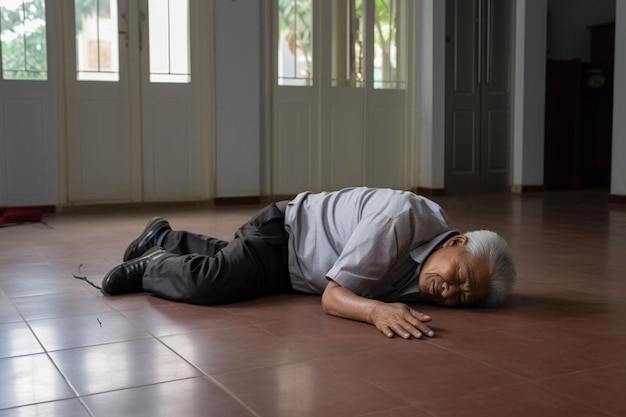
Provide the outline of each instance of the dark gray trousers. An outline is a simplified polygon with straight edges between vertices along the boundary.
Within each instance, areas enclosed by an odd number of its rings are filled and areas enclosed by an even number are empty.
[[[145,291],[150,292],[159,297],[177,301],[204,305],[230,303],[270,294],[288,292],[292,290],[288,270],[287,247],[287,235],[284,229],[284,212],[274,203],[258,212],[245,224],[240,227],[235,234],[234,239],[229,242],[184,231],[168,231],[159,246],[177,255],[157,260],[149,264],[144,274],[142,283]]]

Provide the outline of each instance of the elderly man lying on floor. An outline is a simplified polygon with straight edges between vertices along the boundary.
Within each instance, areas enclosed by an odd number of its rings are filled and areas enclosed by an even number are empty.
[[[335,316],[370,323],[388,337],[419,338],[423,335],[434,336],[434,332],[426,324],[431,318],[404,303],[423,301],[449,306],[496,305],[505,301],[515,281],[515,270],[509,248],[504,239],[492,231],[480,230],[462,234],[452,229],[442,208],[429,199],[404,191],[360,187],[320,193],[302,192],[291,201],[275,203],[261,210],[236,231],[233,240],[226,241],[184,231],[173,230],[165,219],[157,217],[150,221],[141,235],[128,246],[123,261],[103,277],[102,292],[110,296],[138,292],[148,292],[168,300],[205,305],[231,303],[274,293],[293,292],[320,294],[324,312]]]

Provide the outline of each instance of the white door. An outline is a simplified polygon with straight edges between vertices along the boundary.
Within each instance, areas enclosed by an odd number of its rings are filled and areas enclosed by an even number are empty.
[[[52,1],[38,0],[0,0],[0,143],[0,206],[56,205],[58,201],[58,138],[56,74],[55,59],[56,45],[55,38],[57,15]]]
[[[202,116],[208,113],[207,102],[208,92],[199,89],[209,75],[204,64],[208,52],[197,38],[203,33],[208,34],[208,8],[204,2],[196,0],[144,0],[140,2],[129,0],[67,0],[67,21],[74,22],[73,30],[66,35],[67,71],[68,203],[202,200],[209,198],[209,130]]]
[[[411,175],[409,165],[407,117],[407,83],[408,23],[410,3],[404,0],[362,1],[344,0],[322,1],[300,0],[276,0],[274,4],[274,59],[273,102],[273,194],[292,194],[304,190],[328,190],[361,185],[376,187],[409,188]]]

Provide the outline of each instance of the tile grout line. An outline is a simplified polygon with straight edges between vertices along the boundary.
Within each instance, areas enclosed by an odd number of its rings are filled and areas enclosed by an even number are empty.
[[[47,401],[36,403],[31,403],[15,407],[15,408],[38,404],[51,403],[65,400],[74,399],[78,400],[82,407],[89,415],[93,417],[93,415],[78,393],[73,385],[59,367],[55,360],[54,360],[37,335],[28,321],[14,303],[12,297],[7,297],[7,299],[10,304],[15,310],[29,330],[43,351],[44,352],[28,355],[22,355],[19,357],[26,357],[28,356],[45,354],[48,359],[74,395],[74,397],[65,398],[61,398],[51,401]],[[1,294],[6,295],[6,294],[3,290]]]

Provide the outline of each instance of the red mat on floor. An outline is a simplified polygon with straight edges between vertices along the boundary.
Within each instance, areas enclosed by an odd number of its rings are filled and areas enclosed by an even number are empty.
[[[43,214],[42,210],[36,209],[8,209],[1,212],[0,223],[0,227],[3,227],[21,224],[22,223],[41,222]]]

